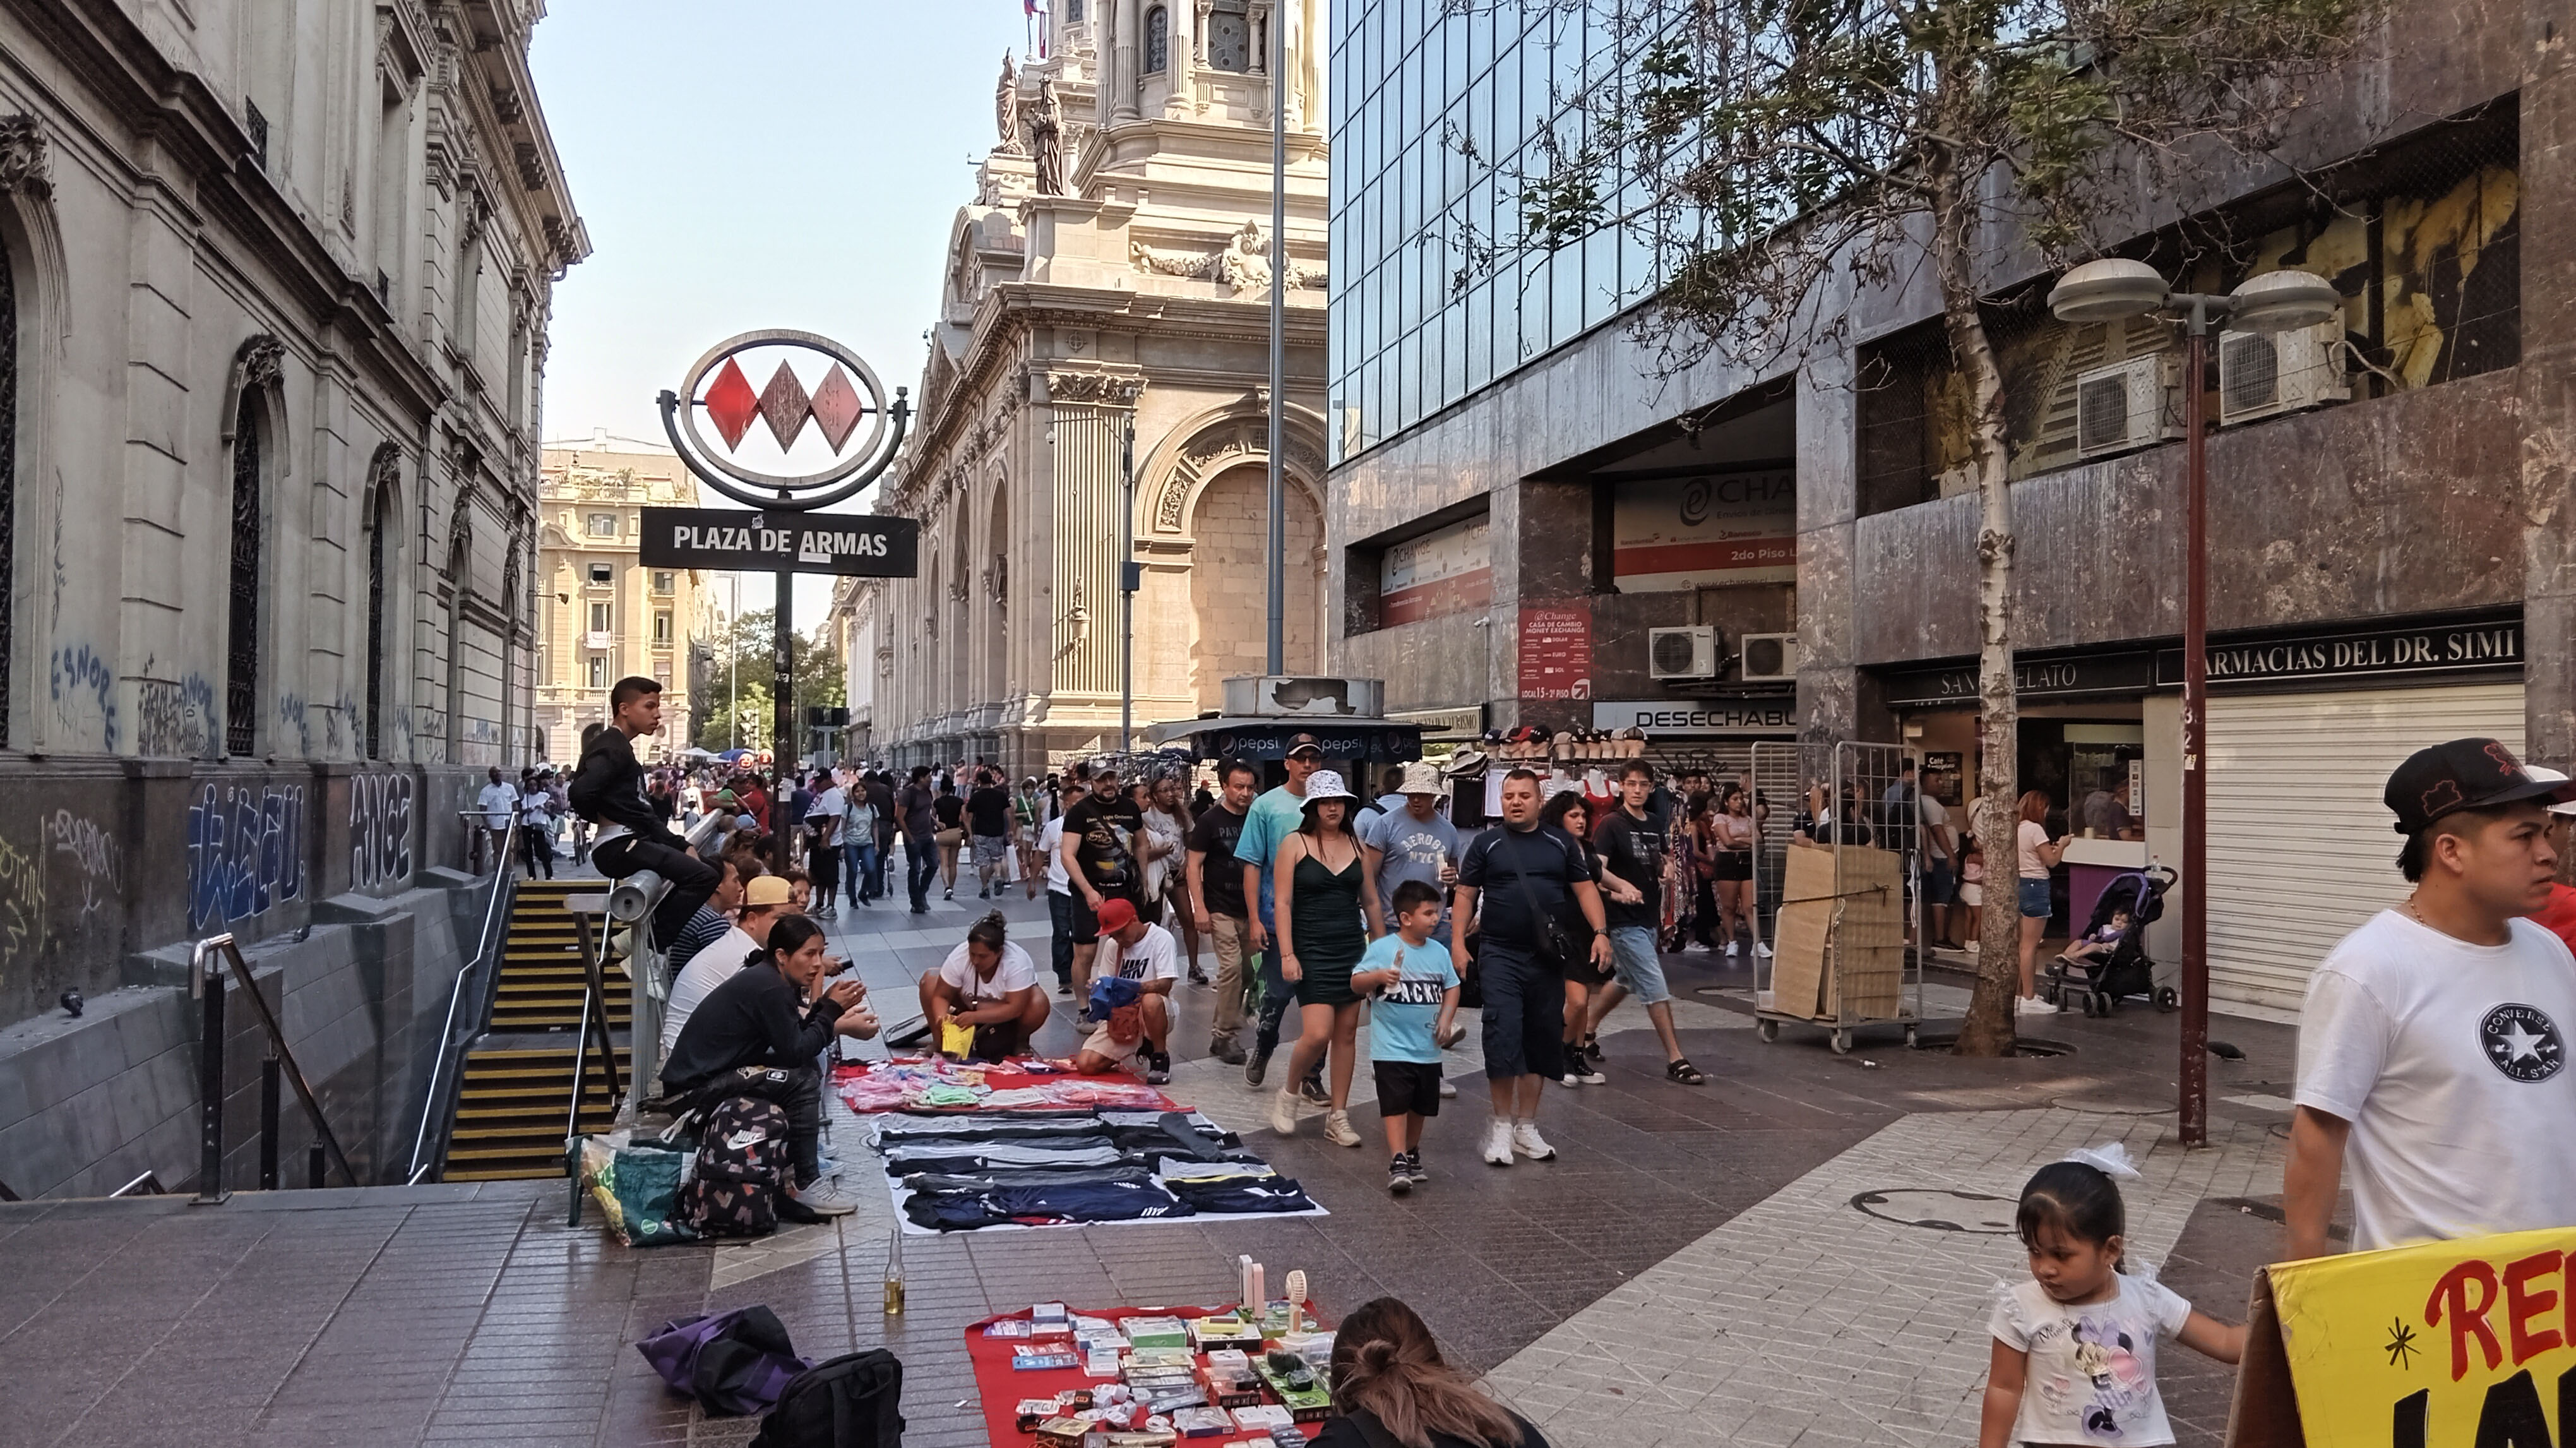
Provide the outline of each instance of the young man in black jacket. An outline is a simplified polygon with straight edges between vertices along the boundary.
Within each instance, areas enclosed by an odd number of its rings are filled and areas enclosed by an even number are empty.
[[[587,741],[567,797],[575,811],[599,827],[592,844],[592,859],[610,880],[649,869],[671,886],[653,916],[653,941],[667,948],[716,889],[720,879],[716,871],[691,856],[646,796],[646,775],[633,750],[632,739],[660,732],[662,685],[649,677],[631,676],[617,681],[611,692],[612,720]]]
[[[822,1081],[815,1061],[838,1033],[843,1013],[864,998],[864,986],[853,976],[820,987],[826,964],[820,945],[821,930],[803,917],[790,915],[771,928],[767,946],[752,955],[747,966],[711,990],[686,1020],[662,1070],[666,1097],[696,1096],[703,1101],[746,1095],[772,1101],[787,1111],[796,1207],[781,1201],[781,1216],[794,1221],[850,1213],[854,1202],[817,1189]],[[863,1017],[853,1018],[860,1029],[872,1034],[874,1027]],[[811,1008],[801,1008],[809,991],[814,997]]]

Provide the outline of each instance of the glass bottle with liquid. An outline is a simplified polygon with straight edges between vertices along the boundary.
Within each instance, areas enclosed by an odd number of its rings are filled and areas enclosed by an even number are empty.
[[[891,1317],[904,1315],[905,1297],[901,1245],[903,1233],[899,1222],[894,1227],[890,1237],[884,1279],[884,1315]]]

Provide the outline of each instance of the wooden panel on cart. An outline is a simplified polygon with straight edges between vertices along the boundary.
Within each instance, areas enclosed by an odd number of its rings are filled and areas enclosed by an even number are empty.
[[[1777,922],[1770,1010],[1814,1020],[1851,1021],[1895,1018],[1900,1014],[1904,949],[1901,859],[1896,853],[1863,846],[1826,846],[1794,841],[1786,851],[1786,869]]]

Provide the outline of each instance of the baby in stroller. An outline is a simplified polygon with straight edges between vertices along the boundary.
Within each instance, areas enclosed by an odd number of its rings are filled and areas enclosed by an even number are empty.
[[[2161,916],[2163,899],[2178,877],[2170,869],[2153,865],[2146,870],[2116,877],[2097,899],[2087,929],[2050,964],[2042,990],[2046,998],[2064,1007],[2072,996],[2088,1016],[2110,1016],[2121,997],[2148,993],[2161,1010],[2174,1008],[2173,991],[2155,988],[2154,963],[2145,950],[2143,926]]]

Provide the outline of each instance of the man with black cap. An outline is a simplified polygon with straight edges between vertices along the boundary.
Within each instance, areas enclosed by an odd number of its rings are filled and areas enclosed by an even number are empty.
[[[2576,959],[2558,939],[2526,917],[2547,905],[2556,868],[2548,808],[2576,785],[2533,777],[2500,741],[2471,737],[2418,751],[2391,775],[2384,797],[2406,842],[2397,863],[2414,890],[2398,909],[2384,910],[2339,943],[2312,975],[2302,1012],[2298,1085],[2284,1193],[2291,1259],[2322,1255],[2346,1166],[2355,1200],[2354,1249],[2576,1224],[2576,1153],[2565,1148],[2576,1119],[2576,1075],[2567,1069],[2568,1032],[2576,1027]]]

